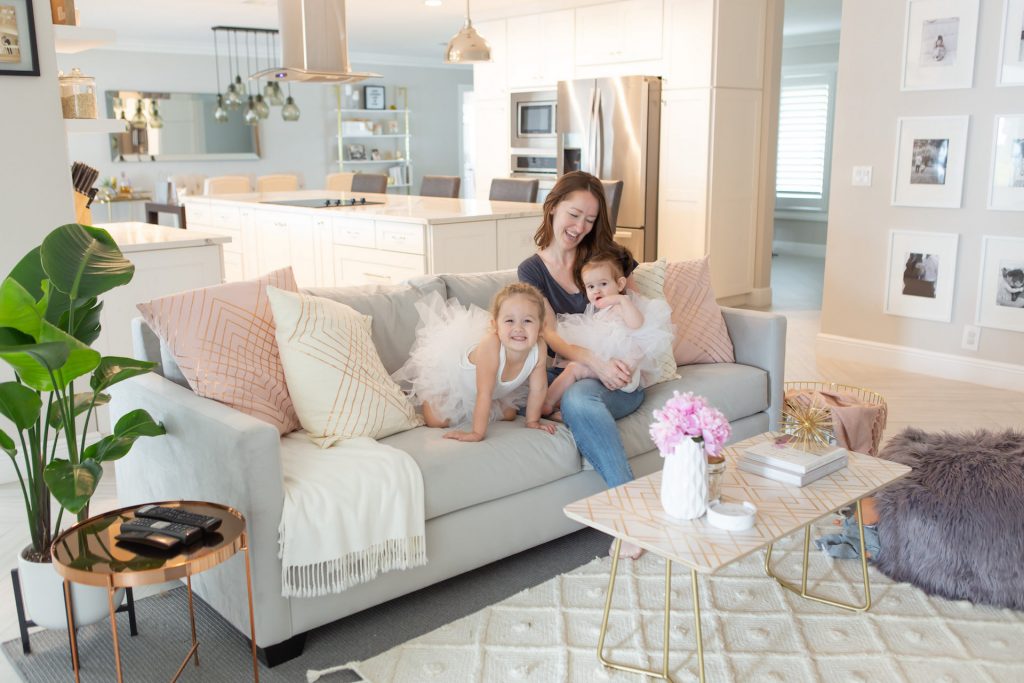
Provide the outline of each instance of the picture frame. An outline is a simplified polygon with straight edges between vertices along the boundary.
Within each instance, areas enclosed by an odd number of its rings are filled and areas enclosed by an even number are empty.
[[[360,143],[350,143],[346,145],[346,149],[348,156],[348,160],[355,161],[361,161],[366,160],[366,150],[364,145]]]
[[[1004,0],[1003,20],[996,82],[997,86],[1024,86],[1024,0]]]
[[[902,117],[897,120],[896,144],[897,142],[892,205],[903,206],[957,208],[961,206],[969,120],[969,116],[929,117]]]
[[[908,0],[905,24],[903,58],[901,73],[901,90],[959,89],[972,87],[976,46],[978,32],[979,0]]]
[[[0,0],[0,76],[40,76],[37,45],[35,33],[32,0]]]
[[[952,306],[955,289],[956,268],[959,234],[906,230],[890,230],[886,294],[884,309],[885,314],[944,322],[950,322],[952,318]]]
[[[978,305],[976,311],[976,322],[977,326],[1024,332],[1024,238],[995,236],[983,236]]]
[[[993,151],[988,203],[988,209],[1000,210],[1024,211],[1024,114],[1003,116],[995,116]]]
[[[381,85],[363,85],[364,106],[367,110],[385,110],[385,87]]]

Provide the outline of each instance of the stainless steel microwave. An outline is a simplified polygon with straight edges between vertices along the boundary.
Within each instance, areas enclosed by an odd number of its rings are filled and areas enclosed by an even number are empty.
[[[537,148],[554,148],[556,143],[556,123],[557,93],[553,91],[533,91],[527,92],[511,93],[511,145],[512,149]]]

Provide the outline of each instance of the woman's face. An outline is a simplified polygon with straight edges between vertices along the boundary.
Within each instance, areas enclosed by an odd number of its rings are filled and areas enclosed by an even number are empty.
[[[555,206],[552,212],[553,238],[554,243],[567,250],[574,250],[588,233],[593,229],[597,219],[599,208],[598,200],[588,190],[578,190],[569,194]]]

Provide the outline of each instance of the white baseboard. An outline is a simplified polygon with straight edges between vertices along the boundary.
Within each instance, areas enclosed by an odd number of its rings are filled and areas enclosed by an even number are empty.
[[[826,244],[819,244],[802,242],[784,241],[774,241],[772,245],[773,252],[781,254],[820,258],[824,258],[826,254]]]
[[[1010,390],[1019,392],[1024,385],[1024,365],[1020,365],[972,358],[951,354],[823,333],[818,333],[816,340],[816,351],[821,355],[842,360],[891,368],[899,370]]]

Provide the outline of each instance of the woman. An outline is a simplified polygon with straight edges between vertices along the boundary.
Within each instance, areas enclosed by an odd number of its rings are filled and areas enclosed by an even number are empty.
[[[613,239],[613,229],[609,222],[603,185],[595,176],[581,172],[572,172],[562,176],[545,199],[543,220],[534,237],[539,251],[518,266],[519,279],[536,287],[545,297],[547,305],[543,335],[550,352],[589,367],[598,379],[584,379],[572,385],[561,399],[562,418],[571,431],[581,453],[611,488],[634,479],[615,421],[635,411],[644,402],[643,388],[626,394],[617,390],[631,382],[630,366],[622,359],[603,360],[585,348],[569,344],[556,333],[556,314],[583,313],[588,303],[581,277],[582,266],[591,254],[619,249]],[[623,273],[628,277],[638,263],[624,251]],[[640,549],[623,543],[621,555],[635,557],[641,553]],[[549,368],[549,382],[561,372],[561,368]]]

